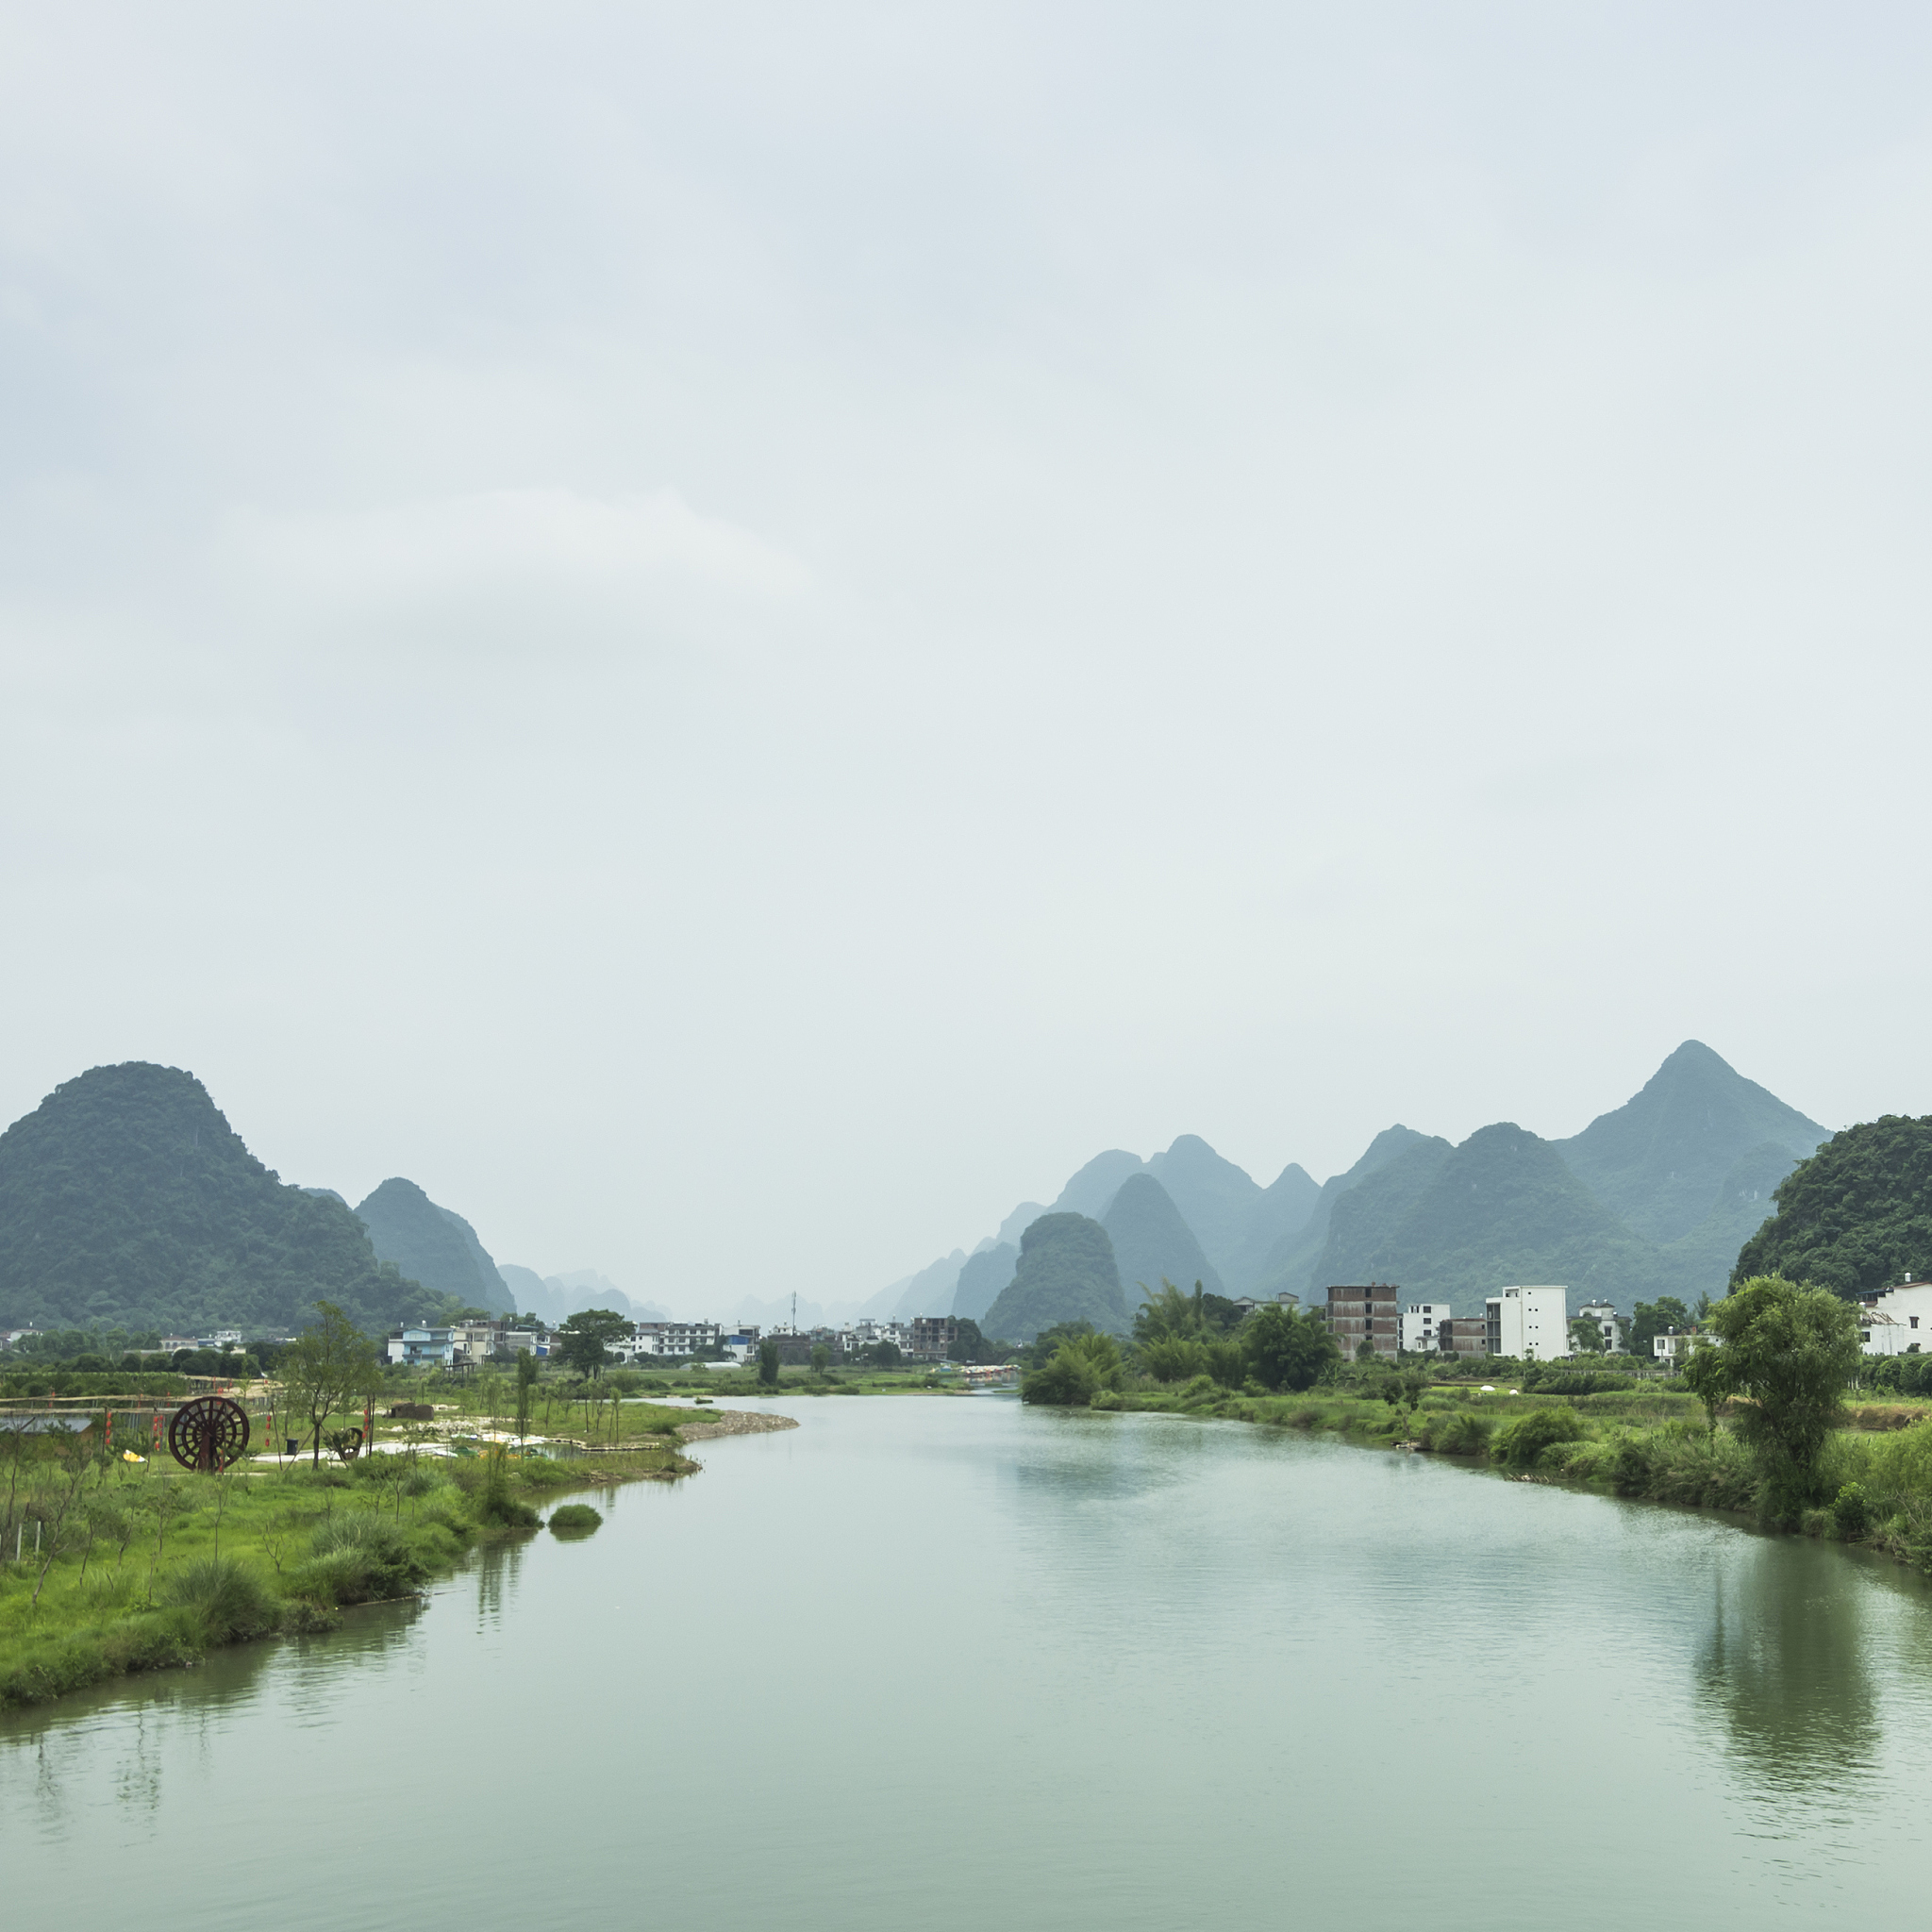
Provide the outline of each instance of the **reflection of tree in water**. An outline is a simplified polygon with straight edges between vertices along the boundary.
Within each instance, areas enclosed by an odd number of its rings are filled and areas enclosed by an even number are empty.
[[[477,1605],[479,1628],[497,1622],[501,1617],[507,1596],[515,1581],[526,1545],[526,1539],[510,1542],[492,1542],[485,1545],[478,1554],[477,1565],[478,1590]]]
[[[1766,1543],[1744,1571],[1743,1587],[1726,1593],[1722,1575],[1717,1579],[1712,1631],[1695,1665],[1695,1698],[1702,1714],[1723,1720],[1734,1760],[1767,1793],[1803,1792],[1812,1801],[1836,1790],[1850,1794],[1873,1768],[1879,1739],[1874,1689],[1861,1654],[1862,1630],[1856,1573],[1820,1551]]]

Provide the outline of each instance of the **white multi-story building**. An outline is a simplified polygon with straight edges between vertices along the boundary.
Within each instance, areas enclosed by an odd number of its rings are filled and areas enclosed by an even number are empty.
[[[1438,1331],[1441,1323],[1452,1317],[1451,1307],[1445,1303],[1421,1303],[1408,1305],[1399,1317],[1399,1347],[1404,1353],[1438,1352],[1441,1345]]]
[[[1625,1331],[1623,1319],[1611,1305],[1597,1300],[1583,1305],[1578,1310],[1576,1319],[1592,1321],[1603,1334],[1606,1350],[1614,1355],[1623,1351]]]
[[[1510,1286],[1486,1298],[1489,1354],[1526,1360],[1551,1360],[1570,1356],[1566,1286]]]
[[[1901,1285],[1880,1292],[1858,1297],[1862,1346],[1865,1354],[1880,1356],[1932,1353],[1932,1281],[1913,1279],[1909,1274]]]
[[[667,1357],[689,1357],[711,1355],[719,1349],[723,1331],[720,1324],[659,1322],[634,1324],[634,1337],[627,1341],[622,1340],[608,1344],[612,1353],[622,1353],[628,1358],[645,1356]]]
[[[877,1342],[891,1341],[903,1351],[909,1351],[912,1345],[912,1337],[909,1324],[896,1321],[882,1321],[864,1319],[855,1323],[849,1332],[849,1349],[853,1352]]]

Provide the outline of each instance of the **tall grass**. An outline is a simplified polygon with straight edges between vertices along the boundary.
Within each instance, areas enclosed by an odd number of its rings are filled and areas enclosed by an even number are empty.
[[[162,1594],[165,1602],[191,1614],[192,1635],[206,1644],[221,1644],[259,1634],[275,1626],[279,1617],[273,1595],[255,1571],[238,1561],[211,1556],[192,1560],[171,1577]]]

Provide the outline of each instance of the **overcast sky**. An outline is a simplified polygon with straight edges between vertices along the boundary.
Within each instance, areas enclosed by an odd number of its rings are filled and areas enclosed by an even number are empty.
[[[92,1064],[140,1058],[190,1067],[270,1166],[354,1198],[396,1173],[469,1216],[499,1260],[603,1271],[632,1294],[691,1312],[778,1291],[857,1296],[981,1234],[1099,1150],[1201,1134],[1265,1182],[1291,1159],[1324,1178],[1393,1120],[1456,1138],[1498,1118],[1560,1136],[1624,1099],[1689,1036],[1826,1124],[1932,1108],[1926,781],[1932,16],[1907,6],[666,5],[15,5],[0,10],[0,861],[6,869],[0,1116]]]

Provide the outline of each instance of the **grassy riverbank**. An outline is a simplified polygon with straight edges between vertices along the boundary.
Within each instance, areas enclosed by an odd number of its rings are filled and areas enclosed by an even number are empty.
[[[1322,1388],[1295,1395],[1230,1391],[1203,1376],[1189,1384],[1103,1391],[1091,1403],[1095,1410],[1168,1412],[1338,1435],[1367,1445],[1441,1455],[1505,1469],[1520,1479],[1562,1483],[1630,1498],[1752,1513],[1757,1509],[1760,1477],[1750,1452],[1721,1415],[1714,1429],[1695,1397],[1660,1389],[1562,1398],[1477,1391],[1464,1385],[1440,1384],[1424,1389],[1413,1402],[1391,1404],[1374,1391]],[[1902,1400],[1851,1406],[1846,1427],[1832,1433],[1823,1457],[1821,1492],[1834,1501],[1806,1512],[1798,1527],[1809,1535],[1869,1544],[1932,1574],[1932,1401]]]
[[[212,1648],[263,1635],[328,1630],[350,1606],[406,1595],[456,1566],[478,1540],[526,1533],[539,1523],[538,1504],[560,1492],[641,1479],[669,1480],[696,1470],[671,1436],[567,1461],[483,1451],[369,1456],[348,1466],[243,1463],[219,1477],[191,1474],[160,1460],[136,1464],[101,1452],[93,1431],[73,1437],[15,1437],[0,1450],[0,1503],[9,1521],[0,1570],[0,1709],[36,1704],[125,1674],[193,1663]],[[675,1424],[688,1413],[656,1409]]]

